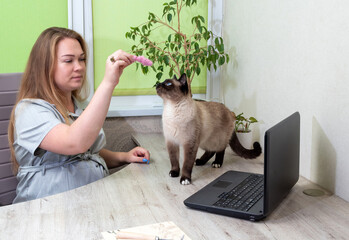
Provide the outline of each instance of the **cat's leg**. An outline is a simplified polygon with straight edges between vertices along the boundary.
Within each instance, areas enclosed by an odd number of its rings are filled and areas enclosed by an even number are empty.
[[[173,177],[178,177],[179,175],[180,170],[179,161],[179,145],[170,141],[166,141],[167,148],[171,164],[171,169],[169,173],[170,176]]]
[[[180,179],[180,183],[183,185],[186,185],[191,184],[191,175],[192,171],[195,161],[198,149],[198,144],[194,143],[187,143],[183,145],[184,154],[184,158],[182,170],[182,174]],[[194,141],[197,142],[199,141]]]
[[[201,166],[205,164],[213,157],[216,152],[205,151],[205,152],[201,157],[200,159],[196,159],[195,163],[197,164],[195,165]]]
[[[224,158],[225,150],[224,148],[224,150],[216,153],[216,157],[214,162],[212,163],[212,167],[215,168],[220,168],[222,166]]]

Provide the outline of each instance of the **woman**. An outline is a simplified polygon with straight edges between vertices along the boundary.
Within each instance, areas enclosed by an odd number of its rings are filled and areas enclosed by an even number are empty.
[[[9,141],[11,149],[14,169],[17,173],[18,184],[14,203],[30,200],[54,194],[76,188],[100,179],[109,174],[108,167],[116,167],[126,163],[137,162],[144,163],[143,159],[149,159],[149,152],[139,146],[129,152],[114,152],[104,149],[105,143],[105,137],[102,127],[107,114],[113,90],[116,86],[123,71],[126,67],[133,63],[133,56],[123,51],[119,50],[113,53],[106,62],[105,74],[103,80],[88,105],[84,111],[79,107],[79,101],[83,100],[83,93],[86,97],[86,57],[87,51],[85,42],[79,34],[69,29],[53,27],[45,30],[39,37],[33,47],[25,70],[23,75],[16,106],[13,110],[9,126]]]

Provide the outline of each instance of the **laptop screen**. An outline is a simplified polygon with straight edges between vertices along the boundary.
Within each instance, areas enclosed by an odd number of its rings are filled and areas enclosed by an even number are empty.
[[[299,166],[300,144],[300,114],[297,112],[268,130],[265,134],[265,155],[264,159],[265,163],[264,174],[264,184],[265,188],[264,197],[264,215],[267,215],[276,208],[279,204],[286,196],[299,179]]]

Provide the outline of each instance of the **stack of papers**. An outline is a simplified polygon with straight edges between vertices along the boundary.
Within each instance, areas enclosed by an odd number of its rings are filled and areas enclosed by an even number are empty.
[[[120,229],[111,231],[101,232],[104,240],[127,239],[152,240],[159,239],[159,240],[163,239],[180,240],[190,240],[190,238],[177,226],[172,222],[171,221],[165,222],[135,227],[124,229]]]

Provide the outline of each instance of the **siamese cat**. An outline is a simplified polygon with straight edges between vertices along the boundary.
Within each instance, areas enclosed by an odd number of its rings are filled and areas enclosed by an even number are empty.
[[[212,163],[212,167],[217,168],[222,167],[225,149],[229,145],[236,154],[244,158],[249,159],[258,157],[261,153],[261,147],[259,143],[255,142],[252,149],[245,149],[240,143],[234,130],[235,122],[235,115],[226,107],[222,103],[201,101],[194,100],[189,92],[186,75],[184,73],[178,80],[176,76],[172,79],[168,79],[163,82],[156,85],[157,94],[163,99],[164,106],[162,118],[163,127],[163,131],[171,164],[171,169],[169,173],[170,177],[178,177],[180,172],[179,158],[180,156],[180,146],[182,146],[184,153],[184,158],[180,183],[186,185],[191,183],[191,175],[194,164],[199,165],[204,165],[216,154],[214,162]],[[205,151],[200,159],[196,159],[197,152],[199,147]]]

